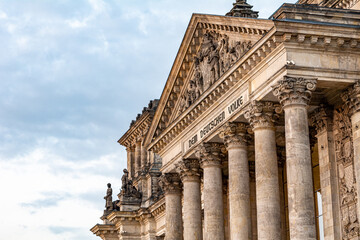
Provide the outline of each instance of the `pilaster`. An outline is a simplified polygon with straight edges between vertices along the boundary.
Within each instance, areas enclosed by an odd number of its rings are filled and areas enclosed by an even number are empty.
[[[355,179],[356,192],[355,196],[359,195],[360,191],[360,81],[357,81],[354,85],[349,88],[343,93],[342,98],[345,103],[345,108],[347,108],[348,113],[351,120],[352,144],[353,152],[352,154],[348,153],[351,149],[351,142],[348,142],[346,151],[344,151],[347,157],[353,156],[353,163]],[[345,184],[344,183],[345,187],[341,186],[340,190],[341,190],[340,194],[347,198],[350,194],[351,197],[351,188],[353,184],[349,173],[345,178],[345,172],[348,172],[345,169],[351,169],[351,166],[345,167],[343,163],[342,165],[339,165],[339,176]],[[348,216],[352,215],[352,219],[345,221],[352,222],[359,222],[360,210],[360,204],[358,203],[356,204],[357,212],[357,217],[349,211]],[[355,235],[359,236],[359,231],[354,231],[351,229],[346,229],[345,234],[349,236]],[[352,202],[342,197],[342,201],[347,202],[345,201]],[[342,218],[346,219],[345,213],[344,211]],[[348,179],[347,181],[344,179]]]
[[[338,181],[335,151],[333,128],[332,109],[321,105],[318,109],[316,109],[310,117],[310,124],[315,127],[317,133],[316,137],[317,137],[319,159],[320,179],[322,202],[324,234],[326,240],[333,240],[341,238],[340,221],[340,207],[338,195]]]

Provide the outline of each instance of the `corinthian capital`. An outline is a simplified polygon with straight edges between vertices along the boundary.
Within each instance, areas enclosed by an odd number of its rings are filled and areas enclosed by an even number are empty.
[[[351,115],[355,113],[360,111],[360,81],[357,81],[354,85],[345,90],[341,97],[342,97],[342,99],[348,107],[349,109],[349,114]]]
[[[324,131],[330,130],[332,127],[332,111],[331,109],[326,107],[323,105],[322,105],[314,111],[310,116],[309,122],[311,126],[315,127],[316,130],[318,134]]]
[[[180,175],[181,180],[184,181],[199,181],[200,179],[200,163],[198,159],[184,159],[177,164],[176,165],[177,169]]]
[[[233,147],[246,147],[248,143],[249,139],[249,137],[247,133],[247,129],[248,125],[244,123],[237,123],[233,122],[231,123],[226,123],[221,130],[220,135],[220,137],[224,139],[225,146],[228,150],[229,149]]]
[[[268,102],[252,101],[249,108],[245,113],[245,117],[249,122],[251,126],[254,130],[258,128],[273,128],[276,121],[279,117],[277,113],[281,113],[281,108],[279,104],[275,104],[272,102]]]
[[[279,81],[273,88],[273,93],[279,100],[283,107],[290,105],[308,105],[310,102],[312,93],[316,88],[317,80],[313,79],[308,79],[300,78],[285,76],[284,79]]]
[[[179,174],[175,173],[165,173],[159,177],[159,184],[165,193],[166,194],[172,194],[177,193],[175,194],[181,193],[182,187],[182,185]]]
[[[200,160],[201,167],[204,168],[211,166],[221,167],[222,165],[222,149],[223,145],[218,143],[202,143],[198,148],[198,156]]]

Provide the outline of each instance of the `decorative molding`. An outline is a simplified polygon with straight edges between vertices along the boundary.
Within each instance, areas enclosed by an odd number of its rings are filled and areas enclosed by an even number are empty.
[[[310,102],[312,93],[316,88],[317,80],[313,79],[308,79],[288,76],[284,76],[284,79],[279,81],[273,88],[273,94],[277,97],[284,108],[291,105],[305,105],[307,106]]]
[[[252,101],[250,105],[248,110],[245,113],[245,118],[249,121],[250,125],[254,131],[255,130],[261,128],[274,128],[274,123],[279,119],[279,115],[278,115],[282,110],[280,105],[272,102]]]

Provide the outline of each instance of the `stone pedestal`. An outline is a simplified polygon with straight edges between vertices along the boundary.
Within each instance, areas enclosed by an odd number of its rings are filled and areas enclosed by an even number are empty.
[[[255,101],[250,104],[250,109],[246,112],[245,116],[249,121],[254,131],[255,143],[255,163],[256,185],[257,224],[258,228],[258,239],[272,239],[274,240],[281,239],[281,224],[280,203],[280,199],[278,175],[278,166],[276,146],[275,131],[274,123],[277,116],[274,111],[277,106],[270,102],[259,102]]]
[[[165,224],[166,231],[165,240],[183,240],[183,232],[182,211],[181,194],[182,190],[182,186],[179,175],[176,173],[164,173],[160,178],[160,185],[165,192],[165,196],[166,212],[165,211],[166,219],[166,226]]]
[[[316,80],[308,80],[301,78],[296,78],[285,76],[284,79],[278,82],[273,91],[274,95],[278,97],[282,105],[285,112],[286,159],[288,192],[289,221],[290,231],[290,239],[295,240],[316,240],[316,234],[315,215],[312,171],[311,154],[310,149],[307,105],[309,104],[311,96],[311,91],[315,90],[316,86]]]
[[[251,219],[250,196],[249,166],[248,161],[247,142],[246,125],[241,123],[229,123],[222,129],[221,136],[224,139],[225,145],[228,151],[228,160],[229,182],[229,204],[230,226],[230,239],[251,239]]]
[[[213,143],[206,143],[201,145],[199,151],[201,166],[203,168],[204,180],[203,198],[204,200],[204,240],[224,240],[224,220],[223,193],[222,175],[221,152],[221,144]]]
[[[200,179],[200,165],[198,159],[185,159],[177,165],[183,185],[183,207],[184,235],[184,240],[202,240],[202,219],[201,202]]]

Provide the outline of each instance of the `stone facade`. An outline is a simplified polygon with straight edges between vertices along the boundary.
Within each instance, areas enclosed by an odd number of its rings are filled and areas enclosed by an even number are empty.
[[[227,16],[194,14],[189,25],[160,100],[153,100],[131,124],[129,129],[118,142],[127,149],[127,167],[124,171],[117,200],[113,201],[111,184],[106,191],[103,223],[95,225],[91,231],[104,240],[158,240],[247,240],[251,239],[292,240],[351,240],[360,239],[360,206],[358,199],[360,184],[360,0],[301,0],[296,4],[283,4],[268,20],[256,19],[258,15],[246,1],[237,0]]]

